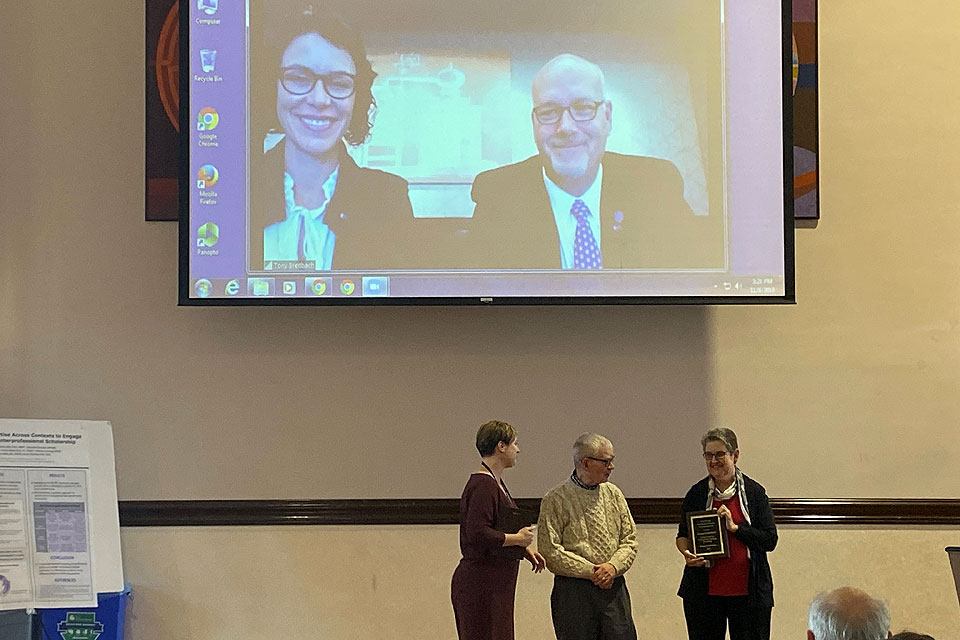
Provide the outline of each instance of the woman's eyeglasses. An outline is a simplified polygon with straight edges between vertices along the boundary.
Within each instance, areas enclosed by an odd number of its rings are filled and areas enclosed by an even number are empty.
[[[280,79],[281,84],[286,91],[294,95],[305,95],[312,92],[317,82],[321,80],[324,91],[332,98],[343,99],[350,97],[355,91],[355,75],[344,72],[338,72],[330,74],[316,74],[309,70],[298,66],[281,68]]]
[[[703,457],[705,461],[709,462],[712,460],[723,461],[725,457],[729,455],[729,452],[725,451],[719,451],[714,453],[708,452],[703,452]]]

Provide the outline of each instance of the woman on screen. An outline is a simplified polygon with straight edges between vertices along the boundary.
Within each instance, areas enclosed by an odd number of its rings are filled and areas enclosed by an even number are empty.
[[[537,527],[525,523],[535,520],[535,513],[525,520],[501,477],[504,470],[515,465],[519,450],[515,429],[506,422],[491,421],[482,425],[477,432],[476,445],[481,457],[480,466],[471,473],[460,499],[460,543],[462,558],[452,578],[451,592],[459,640],[514,640],[514,602],[519,561],[523,557],[531,563],[533,572],[539,573],[546,567],[543,557],[531,548]]]
[[[273,111],[261,156],[256,141],[251,152],[254,159],[251,174],[251,265],[252,269],[316,271],[335,269],[390,269],[410,266],[407,257],[413,217],[406,181],[399,176],[357,166],[344,145],[360,146],[369,136],[376,104],[371,91],[375,76],[359,34],[336,18],[309,7],[280,22],[278,45],[269,59],[259,88],[253,96],[254,114]]]
[[[675,544],[686,562],[678,595],[683,598],[684,613],[690,640],[710,640],[724,637],[728,623],[731,640],[769,640],[771,613],[773,605],[773,584],[766,553],[772,551],[777,543],[778,535],[768,498],[762,486],[742,473],[737,466],[739,455],[737,437],[731,429],[717,428],[708,431],[700,441],[708,475],[689,489],[682,503],[683,512]],[[708,558],[693,555],[687,515],[693,512],[700,512],[716,509],[727,536],[727,556]]]

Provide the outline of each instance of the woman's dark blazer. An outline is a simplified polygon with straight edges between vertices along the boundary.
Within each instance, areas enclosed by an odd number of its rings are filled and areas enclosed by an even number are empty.
[[[741,523],[735,535],[750,551],[750,571],[748,585],[748,605],[754,607],[774,607],[772,578],[766,554],[774,550],[779,539],[772,511],[764,487],[744,474],[744,482],[752,524]],[[692,567],[686,566],[678,593],[681,598],[706,598],[709,590],[708,570],[704,567]],[[691,487],[683,500],[682,509],[683,513],[679,527],[677,537],[689,537],[686,513],[704,510],[707,499],[709,476]]]
[[[399,176],[377,170],[359,167],[349,155],[341,142],[339,172],[335,192],[326,209],[324,221],[337,236],[332,268],[336,270],[370,270],[411,268],[417,261],[415,221],[408,193],[408,183]],[[282,141],[252,163],[251,180],[251,236],[250,243],[251,267],[258,271],[263,265],[263,232],[266,227],[286,218],[283,188],[284,170],[284,142]]]

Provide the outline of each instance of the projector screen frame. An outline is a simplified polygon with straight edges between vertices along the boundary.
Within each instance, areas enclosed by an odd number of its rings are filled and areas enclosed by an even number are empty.
[[[190,218],[190,194],[194,181],[190,160],[191,138],[189,134],[193,125],[190,98],[190,47],[191,13],[188,6],[179,12],[179,161],[178,306],[418,306],[523,305],[537,306],[552,305],[724,305],[795,304],[795,238],[793,166],[792,0],[781,0],[781,57],[783,188],[783,225],[784,295],[702,296],[681,295],[675,296],[483,296],[407,297],[318,296],[314,297],[191,297],[190,257],[192,253],[192,228]]]

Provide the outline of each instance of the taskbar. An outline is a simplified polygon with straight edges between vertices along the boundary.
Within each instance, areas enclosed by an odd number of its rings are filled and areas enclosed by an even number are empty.
[[[557,270],[537,271],[457,271],[397,272],[368,274],[352,272],[327,272],[323,275],[277,274],[268,276],[252,274],[237,278],[195,278],[190,281],[189,298],[194,299],[219,298],[267,299],[302,298],[467,298],[554,297],[776,297],[785,295],[785,278],[780,275],[736,275],[713,271],[614,271],[574,272]]]

